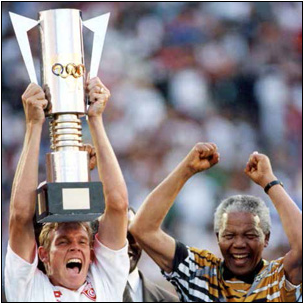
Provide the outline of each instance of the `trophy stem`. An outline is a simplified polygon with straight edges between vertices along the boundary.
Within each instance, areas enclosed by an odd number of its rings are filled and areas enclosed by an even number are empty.
[[[50,129],[51,149],[54,151],[78,150],[82,145],[82,130],[81,121],[76,114],[61,114],[59,115],[55,115],[50,122]]]
[[[89,162],[88,153],[85,151],[80,151],[80,147],[82,147],[82,130],[81,121],[77,114],[55,114],[50,122],[50,129],[51,149],[54,151],[46,155],[47,172],[47,182],[88,182],[90,179]]]

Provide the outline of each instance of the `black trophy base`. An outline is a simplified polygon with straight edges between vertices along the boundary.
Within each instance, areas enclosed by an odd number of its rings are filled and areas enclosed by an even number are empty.
[[[36,205],[36,219],[37,223],[55,222],[93,221],[101,215],[104,209],[104,201],[102,188],[102,184],[99,182],[71,182],[67,183],[45,183],[39,186],[37,190],[38,195]]]

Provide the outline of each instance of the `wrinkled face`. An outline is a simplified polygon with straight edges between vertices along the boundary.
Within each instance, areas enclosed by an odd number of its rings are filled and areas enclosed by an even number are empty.
[[[263,249],[268,245],[269,235],[265,236],[260,226],[260,222],[259,217],[247,212],[232,212],[228,214],[224,214],[223,219],[222,226],[217,237],[221,251],[227,267],[231,271],[236,275],[246,275],[252,272],[260,260],[262,256]]]
[[[52,232],[52,239],[50,247],[48,251],[41,247],[39,247],[39,254],[40,258],[46,265],[48,275],[53,285],[63,286],[64,287],[73,290],[77,290],[85,282],[89,267],[93,257],[91,247],[90,249],[89,237],[87,231],[79,225],[75,223],[68,223],[59,227],[56,231]]]
[[[130,232],[128,232],[127,235],[128,242],[129,244],[128,248],[128,252],[130,263],[130,269],[129,273],[133,272],[133,271],[136,267],[140,258],[142,251],[141,247],[140,246],[134,238]],[[129,209],[128,214],[128,225],[130,224],[133,219],[135,215],[133,211]]]

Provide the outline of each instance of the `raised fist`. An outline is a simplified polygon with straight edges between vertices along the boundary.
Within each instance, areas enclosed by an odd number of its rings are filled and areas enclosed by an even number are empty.
[[[91,117],[95,117],[100,116],[103,112],[110,97],[110,92],[103,84],[98,77],[95,77],[91,79],[89,79],[89,75],[88,75],[86,83],[86,89],[89,96],[90,105],[88,111],[88,116]]]
[[[37,123],[42,124],[45,120],[45,115],[44,110],[47,106],[48,105],[48,101],[46,99],[45,94],[43,90],[39,85],[32,83],[30,83],[26,90],[23,94],[22,97],[22,101],[26,118],[26,123]]]
[[[253,152],[250,156],[245,169],[244,170],[244,171],[253,181],[259,185],[264,188],[270,182],[277,179],[273,173],[271,165],[269,158],[265,155],[264,154],[260,154],[257,152]]]
[[[220,154],[217,151],[217,146],[213,143],[197,143],[186,157],[184,161],[187,167],[188,167],[192,174],[206,170],[218,163]]]

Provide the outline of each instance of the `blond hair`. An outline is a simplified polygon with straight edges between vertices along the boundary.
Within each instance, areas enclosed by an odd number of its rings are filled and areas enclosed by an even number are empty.
[[[92,229],[89,223],[85,222],[63,222],[61,223],[55,222],[51,223],[48,223],[44,224],[39,236],[39,242],[40,246],[42,246],[47,250],[49,250],[53,239],[53,235],[55,231],[57,231],[60,227],[68,225],[78,225],[84,229],[88,234],[90,247],[92,247],[93,243],[93,236]]]

